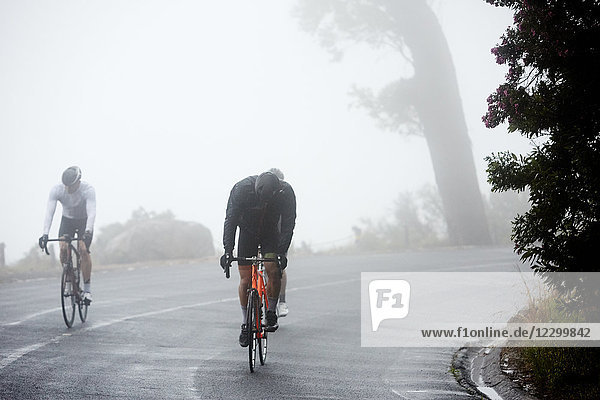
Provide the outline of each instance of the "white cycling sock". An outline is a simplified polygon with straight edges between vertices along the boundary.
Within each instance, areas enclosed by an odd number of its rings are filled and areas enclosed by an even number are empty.
[[[88,283],[84,283],[84,292],[91,292],[91,286],[89,282]]]

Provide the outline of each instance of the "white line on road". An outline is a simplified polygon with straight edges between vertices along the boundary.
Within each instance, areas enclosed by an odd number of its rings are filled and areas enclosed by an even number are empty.
[[[339,281],[323,283],[319,284],[300,287],[291,288],[286,290],[287,292],[291,292],[301,290],[311,289],[316,288],[335,285],[353,282],[360,281],[360,278],[354,278],[352,279],[348,279]]]
[[[192,304],[185,305],[158,310],[137,314],[127,316],[110,320],[93,325],[89,327],[84,328],[80,331],[89,331],[108,326],[112,325],[132,319],[141,318],[145,317],[158,315],[184,309],[193,308],[222,303],[231,301],[238,300],[238,297],[231,297],[222,299]]]
[[[198,303],[178,306],[165,309],[157,310],[123,317],[96,324],[81,330],[84,331],[92,330],[108,326],[128,320],[158,315],[190,308],[194,308],[218,304],[226,302],[239,300],[238,296],[216,300],[208,301]],[[342,284],[361,280],[356,278],[354,279],[349,279],[306,286],[288,289],[288,292],[293,291],[312,289],[322,287]]]
[[[80,332],[90,331],[123,322],[128,320],[153,316],[176,311],[184,309],[201,307],[238,300],[238,296],[203,302],[174,307],[126,316],[98,323],[80,330]],[[41,342],[15,350],[5,358],[0,361],[0,370],[1,370],[29,353],[33,352],[46,345],[60,341],[65,336],[62,334],[49,340]],[[288,289],[288,292],[293,291],[312,289],[327,286],[332,286],[361,280],[356,278],[305,286]],[[45,313],[50,311],[45,311]]]
[[[477,387],[477,391],[478,390],[492,400],[504,400],[492,387],[488,387],[485,383],[482,376],[483,362],[480,358],[482,357],[482,354],[489,354],[490,348],[482,348],[479,352],[476,357],[471,360],[471,378]],[[476,360],[478,363],[477,367],[474,365]]]
[[[423,394],[434,395],[442,395],[463,396],[466,398],[472,398],[472,396],[465,392],[449,390],[431,390],[407,390],[402,392],[405,393]],[[412,400],[412,399],[403,395],[401,391],[393,389],[392,388],[392,392],[398,396],[406,400]]]
[[[4,359],[0,360],[0,370],[1,370],[13,362],[19,359],[25,355],[49,344],[54,342],[58,342],[62,336],[62,335],[47,341],[38,343],[18,349],[16,351],[9,355]]]
[[[62,309],[57,307],[57,308],[50,309],[42,311],[28,315],[22,319],[17,321],[8,323],[0,324],[0,326],[13,326],[18,325],[30,319],[32,319],[36,317],[50,313],[56,312],[61,310]]]
[[[287,289],[288,292],[291,292],[300,290],[316,288],[326,286],[352,282],[361,280],[359,279],[348,279],[341,281],[331,282],[308,286],[292,288]],[[5,326],[11,326],[18,325],[28,320],[48,313],[55,312],[61,308],[54,308],[47,310],[41,311],[37,313],[31,314],[18,321],[8,323],[0,324],[0,327]],[[453,271],[471,269],[479,267],[506,266],[506,263],[500,262],[491,262],[493,263],[481,264],[475,264],[459,267],[455,267],[452,269]],[[443,271],[448,268],[437,268],[427,272],[432,272]],[[200,305],[191,305],[186,307],[195,307]]]
[[[398,391],[394,389],[392,389],[392,392],[403,399],[407,400],[411,400],[411,399],[405,396],[404,396]]]

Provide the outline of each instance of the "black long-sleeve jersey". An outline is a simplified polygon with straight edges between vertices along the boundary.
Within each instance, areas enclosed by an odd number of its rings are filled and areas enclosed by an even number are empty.
[[[255,184],[257,175],[247,177],[234,185],[230,193],[226,211],[224,226],[223,243],[225,252],[232,253],[235,246],[235,235],[237,227],[260,240],[264,237],[277,238],[277,254],[285,254],[288,250],[292,239],[296,216],[296,197],[291,185],[285,181],[281,181],[281,187],[270,202],[265,205],[261,205],[255,191]]]

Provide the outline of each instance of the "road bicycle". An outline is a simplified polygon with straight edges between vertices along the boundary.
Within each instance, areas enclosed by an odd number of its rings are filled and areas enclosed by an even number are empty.
[[[88,311],[89,301],[84,298],[84,293],[81,287],[81,259],[79,246],[81,241],[77,230],[74,237],[67,235],[54,239],[48,239],[47,242],[64,242],[68,243],[67,256],[67,261],[63,265],[61,280],[61,302],[63,318],[68,328],[72,328],[75,317],[75,311],[77,307],[80,319],[82,323],[86,321]],[[50,254],[46,244],[44,248],[46,254]],[[74,265],[72,254],[76,255]],[[73,245],[72,241],[76,241],[77,247]]]
[[[263,258],[262,253],[261,246],[258,246],[257,256],[251,257],[240,257],[232,258],[231,261],[248,261],[252,263],[252,273],[251,288],[248,289],[248,299],[247,306],[246,323],[248,334],[248,344],[249,367],[251,372],[254,372],[257,353],[261,365],[265,364],[267,354],[268,338],[268,329],[266,319],[266,311],[268,308],[268,302],[266,290],[266,283],[268,278],[265,273],[264,262],[279,262],[278,258]],[[229,265],[227,265],[225,272],[227,279],[230,276]],[[281,275],[281,268],[279,271]]]

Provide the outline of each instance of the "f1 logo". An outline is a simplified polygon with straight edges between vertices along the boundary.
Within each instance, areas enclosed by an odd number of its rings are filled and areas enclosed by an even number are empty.
[[[410,289],[410,284],[404,280],[374,280],[369,283],[369,296],[371,313],[372,331],[377,331],[381,322],[386,319],[401,319],[406,317],[409,311]]]

